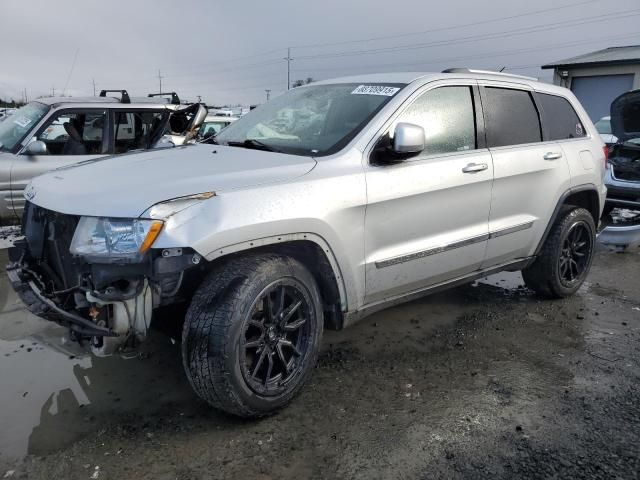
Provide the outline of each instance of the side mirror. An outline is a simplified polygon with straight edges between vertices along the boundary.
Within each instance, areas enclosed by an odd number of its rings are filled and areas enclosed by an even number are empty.
[[[414,124],[406,123],[398,123],[395,129],[394,134],[392,147],[393,153],[405,157],[419,154],[425,149],[425,133],[422,127]]]
[[[47,145],[42,141],[36,140],[28,144],[26,148],[24,153],[29,156],[44,155],[48,154]]]

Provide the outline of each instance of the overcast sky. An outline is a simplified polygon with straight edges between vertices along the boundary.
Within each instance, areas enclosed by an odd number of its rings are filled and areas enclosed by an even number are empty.
[[[640,44],[640,3],[636,0],[540,0],[531,2],[458,0],[436,1],[414,0],[272,0],[268,1],[160,0],[111,0],[107,2],[67,0],[1,0],[0,5],[0,97],[20,98],[25,87],[30,99],[49,94],[93,95],[92,80],[100,88],[127,88],[132,95],[142,95],[159,89],[158,69],[163,77],[163,91],[177,90],[181,97],[194,100],[199,95],[209,104],[246,104],[264,101],[266,88],[273,97],[287,88],[286,48],[291,46],[291,81],[304,78],[324,79],[356,73],[395,71],[438,71],[455,65],[492,69],[506,67],[510,72],[551,79],[550,71],[538,68],[542,64],[610,46]]]

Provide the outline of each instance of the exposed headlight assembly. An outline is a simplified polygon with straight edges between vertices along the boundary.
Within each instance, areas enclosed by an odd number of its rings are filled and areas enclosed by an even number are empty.
[[[108,261],[123,261],[130,262],[140,260],[146,252],[152,245],[162,230],[163,222],[159,220],[107,218],[95,217],[81,217],[74,234],[70,248],[71,254]]]

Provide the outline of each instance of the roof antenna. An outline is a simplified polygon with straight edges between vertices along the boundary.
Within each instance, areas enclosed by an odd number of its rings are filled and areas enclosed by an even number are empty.
[[[506,68],[506,66],[502,66],[504,67],[500,68],[499,72],[503,72]]]

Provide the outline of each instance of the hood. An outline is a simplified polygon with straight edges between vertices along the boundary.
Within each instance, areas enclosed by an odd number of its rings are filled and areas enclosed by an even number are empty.
[[[640,89],[624,93],[616,98],[612,103],[610,108],[612,133],[617,137],[619,142],[625,142],[634,138],[640,138]]]
[[[174,198],[211,191],[221,194],[230,190],[285,181],[302,176],[314,168],[316,161],[312,158],[234,147],[214,145],[191,145],[97,159],[52,171],[34,179],[25,191],[25,198],[44,208],[66,214],[112,217],[137,217],[154,204]]]

